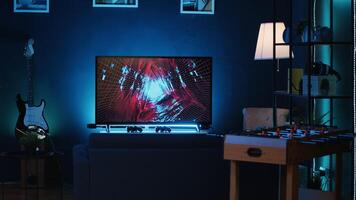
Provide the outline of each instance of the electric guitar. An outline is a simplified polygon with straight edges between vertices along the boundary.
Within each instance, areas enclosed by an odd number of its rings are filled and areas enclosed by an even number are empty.
[[[37,106],[34,106],[33,93],[32,67],[34,51],[33,44],[34,46],[34,39],[32,38],[27,41],[25,47],[24,56],[26,59],[27,74],[28,90],[28,98],[26,102],[22,99],[20,94],[17,94],[16,98],[16,102],[19,113],[18,119],[17,120],[15,133],[17,138],[19,138],[25,134],[26,134],[26,130],[36,130],[40,135],[49,133],[49,128],[47,123],[43,115],[44,114],[45,102],[42,98],[41,104]]]

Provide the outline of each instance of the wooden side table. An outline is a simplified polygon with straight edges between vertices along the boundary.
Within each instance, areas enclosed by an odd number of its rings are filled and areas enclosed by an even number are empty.
[[[303,161],[310,160],[315,157],[332,154],[336,154],[335,200],[341,199],[342,162],[342,153],[350,150],[350,141],[341,141],[329,143],[314,144],[302,143],[292,140],[276,139],[268,138],[232,135],[226,135],[224,146],[224,160],[230,160],[231,165],[230,170],[230,200],[239,200],[239,161],[261,163],[280,165],[280,174],[279,195],[281,200],[298,200],[299,191],[298,178],[298,164]]]
[[[0,159],[4,160],[9,159],[15,159],[20,160],[25,165],[20,167],[22,168],[25,167],[25,170],[28,166],[28,161],[30,160],[34,162],[35,169],[32,171],[38,176],[40,173],[40,167],[39,163],[40,161],[44,161],[46,159],[54,158],[58,159],[58,165],[60,176],[60,199],[63,200],[63,175],[61,169],[61,167],[59,161],[59,157],[63,156],[63,153],[59,152],[47,151],[37,151],[33,154],[30,154],[26,151],[19,151],[15,152],[4,152],[0,153]],[[36,186],[35,184],[36,190],[36,199],[39,200],[39,189],[42,183],[38,178]],[[25,199],[28,199],[27,193],[28,185],[26,179],[23,184],[21,179],[21,185],[24,184],[23,186],[25,189]],[[2,195],[2,199],[4,200],[5,198],[5,193],[4,180],[1,180]],[[26,178],[27,176],[27,170],[23,171],[21,168],[22,174],[23,172]]]

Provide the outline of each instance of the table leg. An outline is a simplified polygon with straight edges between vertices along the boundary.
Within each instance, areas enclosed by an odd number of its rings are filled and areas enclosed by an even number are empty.
[[[284,165],[279,165],[279,191],[278,193],[279,197],[278,195],[279,200],[285,200],[286,194],[286,170]]]
[[[62,169],[61,163],[63,163],[60,156],[58,154],[55,158],[57,162],[58,172],[59,170],[60,182],[60,200],[63,200],[63,196],[64,184],[64,179]]]
[[[3,178],[1,179],[2,193],[2,200],[5,200],[5,192],[4,189],[5,191],[4,184],[5,180],[3,179],[5,179],[3,175]]]
[[[40,181],[40,177],[39,173],[40,175],[39,168],[39,159],[37,154],[36,156],[36,178],[37,176],[36,185],[36,199],[39,200],[39,187]]]
[[[239,186],[238,181],[239,178],[238,177],[239,174],[238,163],[237,161],[231,161],[230,164],[231,164],[230,168],[230,200],[238,200],[239,198],[239,194],[238,190]]]
[[[286,200],[298,200],[298,194],[299,190],[298,183],[298,165],[294,164],[289,164],[291,165],[287,165],[286,180]]]
[[[337,153],[336,156],[336,165],[335,182],[335,195],[336,195],[335,199],[341,199],[341,192],[342,176],[342,153]]]
[[[28,200],[28,187],[27,183],[28,175],[28,162],[29,162],[27,157],[26,156],[25,163],[25,170],[26,168],[25,173],[24,185],[25,187],[25,200]]]
[[[5,196],[4,187],[4,180],[1,180],[2,192],[2,200],[5,200]]]

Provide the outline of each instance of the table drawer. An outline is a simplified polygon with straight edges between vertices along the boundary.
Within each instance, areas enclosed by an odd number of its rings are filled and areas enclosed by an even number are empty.
[[[265,138],[243,136],[227,135],[225,139],[224,150],[224,159],[229,160],[243,161],[263,163],[276,164],[286,164],[286,147],[287,143],[286,140]]]

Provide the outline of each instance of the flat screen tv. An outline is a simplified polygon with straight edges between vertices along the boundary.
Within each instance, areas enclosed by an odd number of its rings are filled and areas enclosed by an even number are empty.
[[[212,119],[212,57],[134,57],[112,56],[96,56],[96,124],[129,124],[164,123],[168,124],[181,123],[195,123],[210,126]]]

